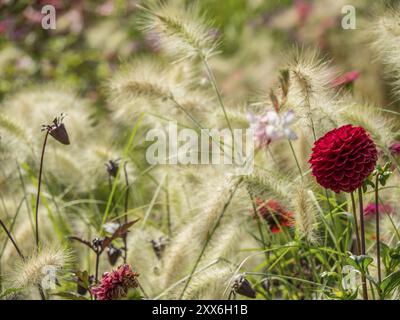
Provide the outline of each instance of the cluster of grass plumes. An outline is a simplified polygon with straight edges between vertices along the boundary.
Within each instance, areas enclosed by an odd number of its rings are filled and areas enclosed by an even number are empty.
[[[342,62],[327,45],[320,50],[311,47],[329,33],[324,25],[317,41],[310,35],[300,48],[283,45],[287,37],[301,43],[303,31],[330,14],[321,12],[322,3],[281,8],[268,4],[271,16],[259,15],[264,7],[256,2],[248,4],[259,16],[239,32],[228,28],[237,42],[237,48],[218,43],[225,37],[206,17],[201,2],[187,7],[179,0],[165,1],[144,1],[134,8],[142,37],[153,48],[151,54],[137,55],[130,62],[125,54],[98,89],[105,100],[86,98],[66,86],[43,85],[22,89],[2,101],[0,113],[0,298],[81,299],[352,299],[397,299],[398,289],[400,225],[398,200],[399,192],[399,143],[397,102],[381,108],[360,97],[358,82],[370,68],[344,76],[337,71],[348,67],[356,58],[344,52]],[[150,129],[166,127],[173,120],[179,129],[191,129],[198,134],[203,129],[253,129],[254,167],[251,172],[238,171],[235,165],[198,164],[153,164],[146,159],[149,143],[146,138]],[[375,25],[378,35],[373,45],[396,79],[396,9],[390,9]],[[125,52],[130,34],[111,19],[98,29],[94,27],[87,35],[92,50],[99,50],[105,37],[116,36],[106,47],[107,55],[113,55],[114,46]],[[349,268],[361,276],[350,289],[342,287]],[[212,155],[213,136],[208,145],[200,150],[201,155]],[[275,27],[278,19],[281,38],[264,26]],[[217,55],[219,46],[231,53]],[[338,13],[332,13],[333,22]]]

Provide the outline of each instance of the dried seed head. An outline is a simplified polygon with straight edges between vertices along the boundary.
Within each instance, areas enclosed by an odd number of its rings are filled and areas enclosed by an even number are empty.
[[[105,164],[106,166],[107,171],[109,175],[115,178],[118,172],[119,168],[119,159],[115,159],[117,160],[110,160]]]
[[[163,237],[159,237],[161,238],[151,240],[151,242],[154,252],[159,260],[160,260],[168,242],[168,240]]]
[[[107,250],[107,254],[109,262],[113,267],[116,263],[118,259],[122,254],[122,251],[118,248],[117,248],[111,244],[110,244]]]
[[[251,298],[256,298],[256,292],[252,287],[250,283],[245,277],[245,276],[241,274],[236,277],[232,286],[232,291],[241,295]]]
[[[62,122],[65,117],[64,113],[63,115],[62,113],[59,117],[54,118],[53,123],[50,125],[44,125],[42,126],[42,130],[47,130],[50,135],[55,139],[61,143],[65,145],[69,145],[70,143],[68,133],[65,127],[64,123],[62,123]]]

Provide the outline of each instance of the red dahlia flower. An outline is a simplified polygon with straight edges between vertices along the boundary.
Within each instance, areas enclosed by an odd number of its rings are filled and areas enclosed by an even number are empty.
[[[312,173],[316,178],[317,182],[324,187],[331,189],[337,193],[341,191],[351,192],[361,186],[366,178],[370,175],[376,165],[378,152],[374,143],[364,128],[350,125],[345,125],[329,132],[315,142],[309,162],[311,165]]]
[[[261,198],[256,198],[256,204],[258,212],[260,215],[268,224],[272,233],[278,233],[281,231],[280,227],[284,226],[289,227],[293,225],[293,213],[287,210],[278,202],[274,200],[269,200],[265,202]]]
[[[121,298],[126,297],[129,289],[138,287],[138,282],[137,278],[139,274],[133,271],[129,265],[126,264],[121,266],[109,273],[109,272],[104,273],[99,285],[90,289],[92,293],[98,300],[117,300]]]

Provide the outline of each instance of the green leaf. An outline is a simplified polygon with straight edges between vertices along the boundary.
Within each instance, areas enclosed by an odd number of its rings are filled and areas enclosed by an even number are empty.
[[[368,266],[373,262],[373,258],[366,255],[358,255],[360,256],[354,255],[350,255],[346,260],[347,263],[352,266],[358,270],[363,273],[366,273]]]
[[[393,290],[400,286],[400,271],[398,271],[391,274],[382,280],[381,287],[383,297],[385,297],[390,294]]]
[[[4,299],[9,296],[13,295],[23,290],[20,288],[9,288],[5,290],[0,293],[0,299]]]

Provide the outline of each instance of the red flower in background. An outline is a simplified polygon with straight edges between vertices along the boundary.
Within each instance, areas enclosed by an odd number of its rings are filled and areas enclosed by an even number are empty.
[[[397,142],[392,143],[389,148],[390,152],[394,155],[399,155],[400,153],[400,142],[396,141]]]
[[[375,215],[376,215],[376,207],[375,203],[370,203],[364,208],[363,215],[367,217],[371,217]],[[394,209],[388,204],[379,204],[378,206],[379,214],[392,214],[394,211]]]
[[[316,177],[317,182],[324,187],[332,190],[338,194],[340,191],[351,192],[363,185],[364,180],[369,176],[374,169],[378,157],[376,146],[364,128],[350,125],[345,125],[329,132],[315,142],[309,162],[311,165],[312,175]]]
[[[300,24],[304,24],[307,20],[312,11],[312,5],[309,1],[303,0],[295,0],[294,2],[294,6],[298,16],[299,22]]]
[[[266,202],[259,198],[255,198],[257,209],[259,214],[268,224],[272,233],[277,233],[281,231],[280,227],[284,226],[289,227],[293,225],[293,213],[287,210],[278,202],[274,200],[270,200],[266,201]]]
[[[90,289],[92,293],[98,300],[117,300],[122,298],[126,296],[129,289],[138,287],[138,282],[137,278],[139,274],[133,271],[129,265],[126,264],[121,266],[109,273],[109,272],[104,273],[99,285]]]
[[[335,88],[337,88],[349,85],[355,82],[355,80],[357,80],[360,74],[358,71],[350,71],[338,77],[331,82],[331,86]]]

